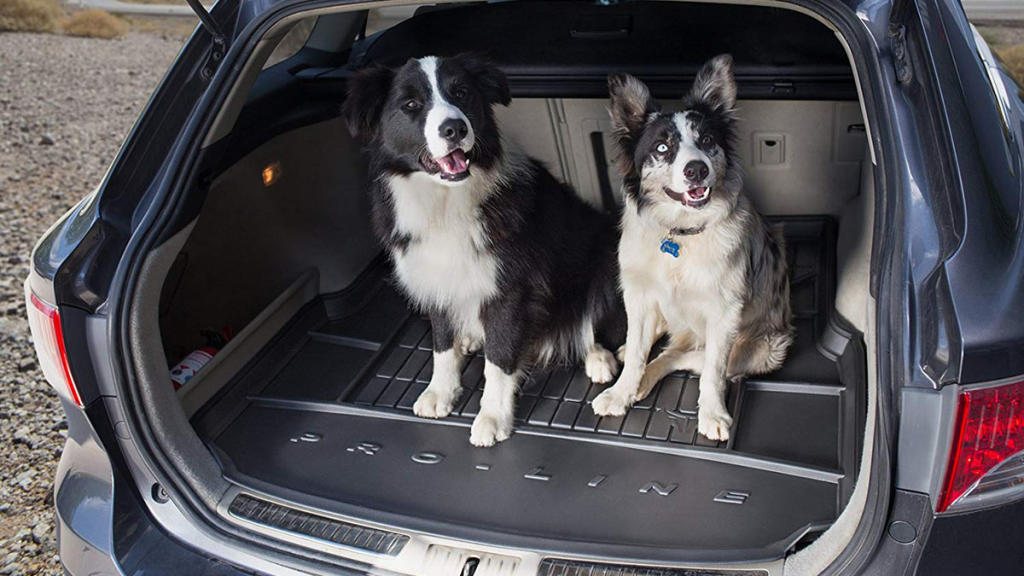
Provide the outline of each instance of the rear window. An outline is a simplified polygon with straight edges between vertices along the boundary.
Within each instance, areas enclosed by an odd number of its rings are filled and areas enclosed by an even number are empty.
[[[418,6],[399,6],[373,9],[368,11],[365,33],[366,36],[370,36],[384,30],[391,28],[400,23],[412,17]]]
[[[310,17],[299,21],[282,39],[263,65],[263,69],[266,69],[289,58],[294,55],[305,45],[311,34],[317,21],[317,17]]]

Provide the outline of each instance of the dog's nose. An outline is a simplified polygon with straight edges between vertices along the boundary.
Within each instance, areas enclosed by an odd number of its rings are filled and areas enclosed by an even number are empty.
[[[455,118],[449,118],[440,124],[439,128],[440,136],[445,140],[452,143],[456,143],[465,138],[468,133],[468,126],[463,120]]]
[[[698,160],[694,160],[687,163],[684,168],[683,173],[686,179],[691,182],[700,182],[707,178],[709,171],[709,167],[702,161]]]

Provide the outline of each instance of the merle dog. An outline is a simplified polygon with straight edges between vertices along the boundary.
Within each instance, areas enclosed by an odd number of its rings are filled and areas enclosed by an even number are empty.
[[[679,369],[700,375],[698,431],[711,439],[727,440],[733,422],[724,402],[726,379],[771,371],[781,366],[792,339],[789,287],[782,235],[764,222],[745,195],[734,144],[736,89],[731,56],[721,55],[704,64],[680,112],[663,113],[644,83],[629,75],[614,75],[609,78],[611,101],[610,113],[620,154],[619,168],[624,178],[625,197],[619,258],[628,325],[622,372],[616,384],[594,399],[592,408],[600,415],[622,415],[633,402],[644,398],[662,377]],[[649,365],[646,360],[654,342],[667,331],[669,344]]]

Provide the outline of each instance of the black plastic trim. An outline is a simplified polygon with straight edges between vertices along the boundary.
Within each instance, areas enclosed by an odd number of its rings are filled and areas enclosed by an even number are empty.
[[[409,540],[409,536],[341,521],[288,507],[243,493],[236,495],[228,507],[228,511],[232,516],[273,529],[291,533],[339,545],[391,556],[399,554]]]

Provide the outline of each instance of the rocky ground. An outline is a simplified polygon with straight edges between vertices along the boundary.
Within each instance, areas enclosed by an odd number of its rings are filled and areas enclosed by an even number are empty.
[[[182,44],[181,35],[154,31],[134,32],[116,40],[83,39],[56,35],[0,33],[0,448],[0,575],[62,574],[56,558],[52,504],[52,477],[66,437],[66,423],[56,397],[38,369],[27,326],[22,284],[28,272],[31,246],[47,227],[97,185],[135,119]]]

